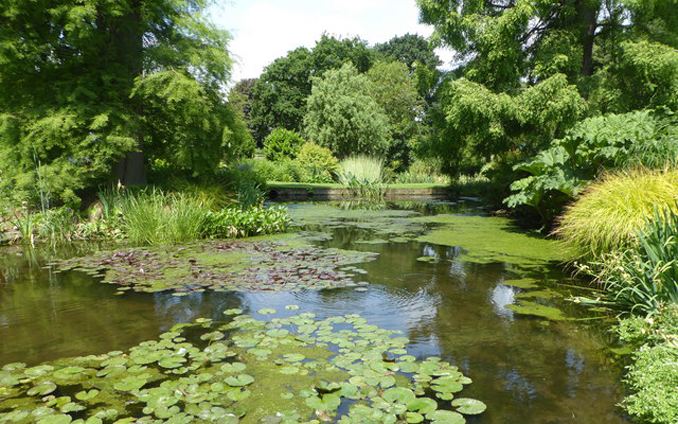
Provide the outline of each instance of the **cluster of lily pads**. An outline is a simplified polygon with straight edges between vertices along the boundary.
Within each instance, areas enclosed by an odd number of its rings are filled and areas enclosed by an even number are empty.
[[[33,367],[17,363],[4,366],[0,372],[0,423],[72,424],[135,423],[139,424],[238,423],[305,423],[336,422],[344,424],[397,423],[464,423],[466,415],[481,414],[486,408],[482,401],[456,396],[471,381],[455,367],[437,358],[418,360],[404,349],[408,339],[368,323],[358,315],[337,316],[320,320],[310,313],[301,313],[287,318],[257,319],[237,309],[224,311],[232,318],[230,322],[220,323],[202,318],[191,324],[181,324],[154,340],[144,342],[126,352],[119,351],[61,360]],[[262,309],[258,314],[273,315],[276,310]],[[286,309],[299,309],[293,305]]]
[[[143,292],[153,292],[172,290],[179,296],[208,289],[215,291],[267,291],[332,288],[360,285],[352,279],[358,272],[352,265],[376,259],[377,253],[348,251],[337,249],[323,249],[307,246],[293,246],[271,241],[255,242],[214,242],[178,248],[136,248],[101,252],[52,264],[57,272],[69,270],[83,271],[98,277],[103,277],[103,282],[115,284],[120,292],[131,290]]]

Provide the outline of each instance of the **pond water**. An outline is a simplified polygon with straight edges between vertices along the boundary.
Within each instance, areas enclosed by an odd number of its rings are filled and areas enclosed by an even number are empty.
[[[264,308],[276,308],[285,317],[285,305],[298,304],[301,312],[313,312],[321,319],[336,315],[359,314],[370,323],[389,330],[401,330],[409,339],[408,352],[416,357],[437,356],[453,364],[474,381],[463,394],[482,400],[489,407],[485,413],[468,421],[475,423],[621,423],[627,421],[615,404],[622,400],[621,369],[611,361],[608,351],[610,338],[600,321],[583,310],[562,300],[574,289],[553,260],[559,247],[505,228],[505,222],[480,215],[472,205],[436,203],[374,205],[362,210],[360,205],[289,205],[296,223],[317,246],[379,253],[377,259],[356,266],[360,271],[356,280],[370,285],[326,290],[283,291],[266,293],[204,291],[178,297],[169,292],[139,293],[131,291],[119,296],[114,286],[99,283],[98,278],[76,271],[57,273],[45,264],[86,253],[92,246],[77,246],[57,251],[46,249],[30,250],[14,247],[2,248],[0,258],[0,365],[20,361],[32,365],[58,358],[127,349],[170,329],[174,324],[188,322],[200,317],[222,320],[224,309],[239,308],[247,313]],[[523,299],[548,308],[558,308],[557,320],[540,317],[515,307]],[[455,245],[454,234],[445,225],[466,231]],[[539,282],[537,286],[511,283],[527,277]],[[493,249],[513,242],[535,245],[511,248]]]

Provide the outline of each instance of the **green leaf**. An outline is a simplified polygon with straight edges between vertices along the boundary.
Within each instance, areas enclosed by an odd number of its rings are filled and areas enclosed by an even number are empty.
[[[251,384],[255,381],[254,377],[248,374],[240,374],[240,375],[228,377],[223,380],[231,386],[235,387],[239,387],[244,386]]]
[[[457,411],[463,414],[470,415],[475,415],[483,413],[487,408],[485,404],[481,401],[469,398],[458,398],[452,401],[452,406],[457,408]]]

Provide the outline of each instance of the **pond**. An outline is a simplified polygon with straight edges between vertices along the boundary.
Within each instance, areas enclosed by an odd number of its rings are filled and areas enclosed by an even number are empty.
[[[484,216],[473,202],[416,202],[393,204],[288,204],[298,233],[277,238],[298,248],[295,258],[335,249],[362,252],[349,261],[340,255],[331,259],[341,265],[337,279],[348,283],[328,289],[311,284],[264,292],[248,287],[240,291],[214,284],[178,294],[155,281],[140,287],[131,282],[121,292],[119,284],[101,284],[102,277],[70,265],[59,271],[53,263],[86,255],[96,247],[75,245],[61,250],[2,248],[0,269],[0,365],[21,361],[31,366],[61,358],[126,350],[172,329],[174,325],[202,318],[224,321],[224,310],[237,308],[252,315],[263,309],[274,308],[282,319],[300,313],[313,313],[318,320],[355,313],[381,329],[401,331],[409,340],[406,352],[420,359],[434,355],[453,365],[474,382],[464,389],[464,396],[482,400],[488,406],[485,413],[467,418],[472,423],[621,423],[627,421],[615,404],[623,398],[620,367],[613,362],[604,320],[564,300],[577,292],[576,283],[565,276],[557,262],[563,257],[556,244],[517,230],[506,219]],[[282,270],[237,268],[238,278],[278,278]],[[116,275],[107,274],[105,280],[131,278],[123,267]],[[289,261],[288,257],[273,256],[269,261]],[[257,252],[270,241],[262,239],[256,247]],[[286,305],[299,305],[298,310],[287,310]]]

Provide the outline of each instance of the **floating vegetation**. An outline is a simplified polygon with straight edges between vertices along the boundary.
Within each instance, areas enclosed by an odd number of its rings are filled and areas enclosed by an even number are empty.
[[[124,353],[120,351],[60,360],[30,368],[20,363],[5,365],[0,372],[0,422],[51,424],[69,424],[135,423],[139,424],[186,423],[303,423],[337,422],[344,424],[395,423],[465,423],[464,416],[480,414],[487,408],[483,402],[458,395],[470,381],[457,368],[437,358],[418,360],[405,350],[408,339],[368,323],[358,315],[337,316],[318,321],[310,312],[266,322],[241,313],[241,309],[232,309],[224,312],[234,317],[227,325],[200,318],[193,324],[181,324],[154,340],[144,342]],[[276,311],[268,308],[257,311],[263,315],[274,315]]]
[[[337,249],[323,249],[307,246],[294,246],[280,242],[266,241],[251,242],[211,242],[197,245],[178,247],[139,248],[100,252],[90,255],[52,264],[57,271],[78,270],[103,278],[103,282],[115,284],[121,292],[131,290],[142,292],[157,292],[172,289],[178,296],[208,289],[215,291],[268,291],[335,288],[357,286],[351,278],[359,271],[348,271],[344,267],[376,259],[377,253],[348,251]]]
[[[532,289],[538,287],[538,280],[531,278],[525,278],[521,279],[517,279],[509,280],[502,281],[502,284],[523,289]]]
[[[557,308],[540,304],[535,302],[521,301],[518,304],[508,305],[507,308],[519,314],[533,316],[541,318],[544,318],[555,321],[565,320],[568,318],[564,315],[563,311]]]
[[[563,249],[554,241],[545,239],[538,235],[532,235],[521,231],[512,225],[510,220],[504,218],[494,217],[442,214],[440,215],[413,218],[409,220],[416,223],[440,224],[431,230],[420,236],[416,240],[423,243],[429,243],[447,246],[459,246],[463,248],[464,254],[461,259],[468,262],[486,263],[499,262],[528,266],[539,266],[550,261],[562,261],[567,259],[567,255],[563,254]]]

